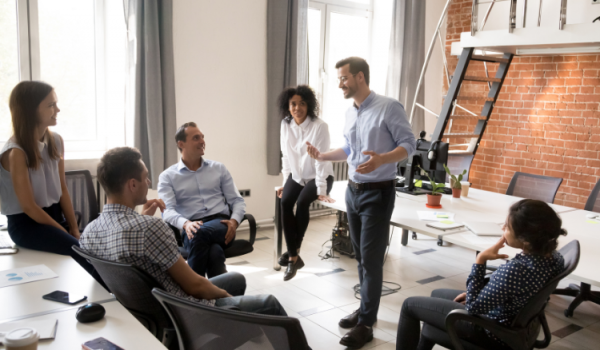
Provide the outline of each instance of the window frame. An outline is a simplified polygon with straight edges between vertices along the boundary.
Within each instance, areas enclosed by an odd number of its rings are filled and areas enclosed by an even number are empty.
[[[65,155],[71,160],[86,159],[99,159],[110,143],[108,139],[108,125],[119,123],[125,126],[125,113],[121,116],[108,116],[107,111],[107,70],[105,30],[107,21],[105,0],[94,0],[94,72],[95,84],[94,98],[95,104],[91,109],[90,113],[94,113],[96,138],[92,140],[69,140],[65,142]],[[41,80],[41,57],[39,27],[39,15],[38,0],[15,0],[17,17],[17,27],[19,63],[19,81],[36,80]],[[0,147],[4,146],[7,140],[0,140]],[[126,140],[122,142],[124,146]]]

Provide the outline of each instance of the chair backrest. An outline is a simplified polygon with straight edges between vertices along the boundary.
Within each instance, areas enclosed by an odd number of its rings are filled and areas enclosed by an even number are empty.
[[[466,168],[467,172],[463,177],[463,181],[468,181],[469,177],[470,169],[474,156],[473,154],[453,154],[449,153],[448,156],[447,166],[453,175],[462,173]],[[450,183],[450,178],[448,174],[446,177],[446,182]]]
[[[513,321],[512,327],[524,328],[530,324],[531,320],[543,311],[551,295],[557,287],[558,283],[564,278],[574,271],[578,264],[580,256],[580,246],[579,241],[575,240],[569,243],[559,250],[564,259],[565,267],[564,271],[546,283],[544,287],[533,297],[529,301],[521,311],[517,315]]]
[[[163,333],[164,329],[173,327],[169,317],[158,301],[152,296],[152,288],[163,288],[153,277],[133,265],[105,260],[91,255],[80,247],[73,246],[73,249],[80,255],[85,258],[91,263],[120,303],[126,308],[159,339],[163,339]]]
[[[591,211],[600,213],[600,179],[599,179],[592,191],[587,201],[584,209],[588,211]]]
[[[563,180],[562,178],[558,178],[540,175],[531,174],[519,172],[515,172],[513,177],[506,192],[507,195],[511,195],[529,199],[541,200],[547,203],[553,203],[556,194]]]
[[[232,350],[240,348],[257,349],[305,350],[309,348],[304,333],[298,320],[290,317],[262,315],[208,306],[177,297],[158,289],[151,291],[167,311],[175,327],[179,341],[179,349]]]
[[[96,197],[96,190],[90,172],[87,170],[78,170],[74,171],[66,171],[65,173],[68,191],[75,211],[79,212],[81,215],[79,226],[80,231],[82,232],[87,224],[97,218],[99,214],[98,203]]]

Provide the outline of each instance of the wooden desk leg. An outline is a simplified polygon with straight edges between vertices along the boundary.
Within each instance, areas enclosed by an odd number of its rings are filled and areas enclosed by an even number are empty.
[[[282,230],[281,215],[281,199],[277,196],[277,192],[275,192],[275,197],[276,201],[275,205],[274,228],[274,253],[273,266],[274,270],[279,271],[281,267],[278,262],[279,259],[282,254],[282,234],[283,228]]]
[[[408,241],[409,231],[405,229],[402,229],[402,233],[401,244],[404,246],[406,246]]]

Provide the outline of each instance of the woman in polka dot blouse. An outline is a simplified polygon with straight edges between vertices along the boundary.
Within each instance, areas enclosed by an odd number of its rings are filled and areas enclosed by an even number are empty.
[[[536,293],[551,279],[564,270],[564,260],[561,254],[556,251],[559,236],[567,234],[561,227],[563,223],[554,210],[546,203],[538,200],[524,199],[512,205],[503,228],[504,234],[495,245],[478,254],[467,281],[467,292],[457,290],[441,289],[433,291],[431,297],[412,297],[405,300],[400,314],[396,350],[417,349],[421,350],[432,349],[435,344],[420,336],[420,321],[424,322],[445,332],[445,319],[447,314],[456,309],[465,309],[471,314],[482,315],[508,326],[517,314]],[[459,337],[484,347],[492,336],[480,328],[464,321],[456,325]],[[487,260],[506,259],[507,255],[497,253],[505,245],[524,250],[492,274],[488,283],[485,279],[486,265]]]

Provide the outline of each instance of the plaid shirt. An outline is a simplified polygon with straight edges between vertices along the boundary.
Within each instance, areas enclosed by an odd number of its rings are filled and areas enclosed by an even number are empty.
[[[150,274],[168,292],[177,296],[208,305],[214,306],[216,300],[201,300],[188,295],[170,276],[168,269],[173,266],[180,256],[177,244],[172,231],[162,220],[151,216],[141,215],[130,208],[119,204],[107,204],[98,218],[87,225],[80,239],[80,246],[91,254],[106,260],[131,264]]]

